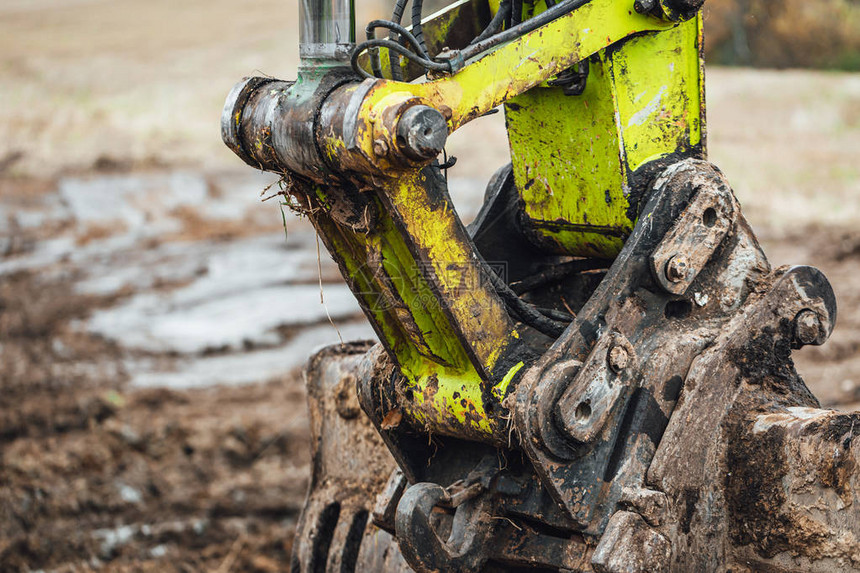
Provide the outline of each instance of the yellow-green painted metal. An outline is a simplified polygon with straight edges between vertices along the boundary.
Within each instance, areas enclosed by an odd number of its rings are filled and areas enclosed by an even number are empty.
[[[486,378],[491,380],[496,363],[512,342],[518,338],[514,323],[484,275],[487,271],[474,256],[474,249],[466,231],[448,198],[432,197],[426,192],[426,171],[412,172],[414,181],[407,177],[387,180],[381,190],[386,210],[393,214],[401,232],[410,237],[412,251],[420,254],[420,267],[435,289],[438,300],[445,301],[444,307],[460,336],[477,370],[486,373]]]
[[[401,412],[413,423],[439,433],[502,442],[508,434],[492,411],[500,410],[508,385],[524,363],[508,364],[517,351],[519,335],[515,324],[482,274],[482,267],[470,256],[467,232],[456,216],[447,194],[432,198],[427,192],[426,175],[422,170],[409,177],[378,181],[383,199],[373,206],[379,215],[371,231],[355,234],[334,221],[328,213],[329,195],[338,191],[318,186],[313,189],[314,205],[306,210],[381,339],[396,361],[403,379]]]
[[[592,0],[579,9],[562,16],[542,27],[477,57],[457,73],[440,77],[427,82],[410,84],[379,79],[364,101],[358,116],[368,119],[381,116],[392,95],[417,97],[421,102],[439,109],[443,106],[451,110],[449,129],[453,131],[475,118],[567,69],[582,60],[625,38],[642,32],[668,30],[678,24],[636,13],[630,4],[616,0]],[[369,155],[372,151],[372,138],[360,145]]]
[[[671,156],[703,156],[704,102],[700,52],[702,19],[698,17],[669,30],[637,36],[591,57],[585,92],[578,96],[566,96],[561,88],[539,86],[509,101],[505,109],[514,175],[530,228],[545,238],[544,245],[561,253],[584,256],[615,257],[635,223],[635,209],[630,208],[630,190],[635,187],[634,174],[649,163]]]
[[[509,437],[507,426],[498,414],[502,409],[501,403],[510,383],[523,367],[524,362],[519,362],[509,368],[502,380],[490,388],[491,395],[496,399],[488,402],[484,386],[479,381],[477,372],[471,371],[452,370],[432,364],[421,364],[423,372],[404,371],[406,382],[403,391],[407,398],[401,401],[403,412],[412,423],[420,428],[424,428],[430,433],[439,433],[467,439],[490,440],[503,445]],[[433,370],[431,374],[426,374],[427,367]]]
[[[379,219],[369,232],[354,232],[334,222],[325,212],[326,194],[334,191],[321,187],[314,222],[404,377],[397,401],[407,419],[431,432],[501,442],[507,434],[501,405],[525,365],[518,330],[495,292],[480,276],[485,270],[449,199],[428,192],[426,171],[403,163],[395,154],[374,154],[374,145],[381,141],[396,151],[395,119],[404,108],[422,102],[445,112],[451,132],[506,101],[513,160],[526,214],[551,247],[559,252],[607,256],[617,253],[633,224],[628,198],[632,174],[666,155],[700,153],[702,138],[702,106],[699,49],[701,24],[698,18],[682,25],[634,12],[631,1],[593,0],[583,7],[473,60],[457,73],[435,77],[419,84],[368,79],[357,115],[355,141],[344,141],[335,133],[320,143],[328,161],[369,178]],[[556,88],[541,87],[548,79],[594,55],[587,90],[582,96],[565,96]],[[359,93],[357,84],[348,93]]]

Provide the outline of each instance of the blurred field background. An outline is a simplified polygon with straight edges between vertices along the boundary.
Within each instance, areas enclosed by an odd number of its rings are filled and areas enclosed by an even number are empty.
[[[248,169],[220,142],[219,119],[224,97],[236,80],[259,73],[293,79],[298,62],[296,1],[292,0],[0,0],[0,485],[0,571],[286,571],[292,535],[309,476],[307,421],[300,367],[312,349],[339,339],[319,302],[321,277],[327,309],[345,340],[372,335],[324,249],[318,262],[316,238],[308,224],[289,215],[285,230],[277,204],[259,200],[273,178]],[[712,160],[726,172],[774,264],[812,264],[824,270],[834,285],[840,305],[838,327],[827,346],[800,351],[796,365],[824,405],[855,409],[860,403],[860,53],[860,2],[847,0],[707,0],[709,148]],[[508,160],[503,121],[498,115],[480,119],[453,136],[448,151],[461,159],[450,173],[452,193],[465,219],[475,215],[489,174]],[[358,24],[387,14],[391,8],[375,1],[358,3]]]

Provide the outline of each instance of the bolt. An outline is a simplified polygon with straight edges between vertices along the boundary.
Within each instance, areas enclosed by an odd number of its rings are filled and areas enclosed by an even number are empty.
[[[628,367],[629,359],[629,355],[627,349],[622,346],[615,346],[611,348],[608,357],[609,365],[614,372],[619,373]]]
[[[814,311],[806,309],[796,315],[795,320],[794,332],[796,341],[803,345],[814,344],[819,337],[821,330],[821,323],[818,314]]]
[[[634,5],[634,9],[637,13],[641,14],[645,14],[651,12],[654,8],[656,4],[656,0],[635,0]]]
[[[398,142],[403,141],[403,151],[411,158],[420,161],[425,161],[433,158],[442,152],[448,136],[448,125],[442,113],[431,107],[424,105],[415,105],[406,110],[398,121],[397,128]]]
[[[373,141],[373,149],[374,153],[378,156],[383,157],[387,155],[389,150],[388,145],[385,140],[380,138]]]
[[[686,257],[679,255],[675,255],[667,262],[665,269],[665,274],[668,280],[672,282],[681,282],[687,278],[690,268]]]

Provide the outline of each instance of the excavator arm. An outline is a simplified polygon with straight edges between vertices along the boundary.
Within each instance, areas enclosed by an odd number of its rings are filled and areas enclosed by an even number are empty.
[[[836,304],[828,281],[813,267],[771,268],[722,173],[706,161],[701,0],[460,1],[425,19],[414,0],[411,27],[400,24],[406,1],[398,0],[392,19],[368,23],[365,41],[356,44],[351,0],[301,1],[301,65],[296,82],[250,77],[232,89],[222,117],[223,140],[246,164],[282,175],[282,187],[295,211],[311,220],[377,334],[379,343],[325,350],[306,369],[314,439],[314,475],[294,550],[294,571],[636,571],[721,571],[748,565],[824,570],[833,563],[860,568],[860,556],[842,541],[860,532],[854,501],[854,415],[822,411],[791,365],[790,349],[826,341],[836,321]],[[447,137],[502,106],[512,159],[489,181],[482,210],[469,226],[462,221],[447,191]],[[836,474],[808,474],[822,446],[844,451]],[[822,496],[841,500],[824,513],[802,500],[801,482]],[[752,493],[742,484],[766,482]]]

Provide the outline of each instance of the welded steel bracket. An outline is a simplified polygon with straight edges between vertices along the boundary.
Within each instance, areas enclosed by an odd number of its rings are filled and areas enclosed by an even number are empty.
[[[684,294],[713,255],[735,223],[740,210],[730,188],[726,185],[718,185],[713,187],[699,189],[690,203],[677,220],[650,257],[653,274],[662,287],[670,293],[678,295]]]
[[[568,330],[524,377],[517,391],[515,422],[523,446],[545,486],[582,529],[593,534],[602,533],[625,488],[642,487],[644,474],[673,410],[692,359],[718,336],[720,326],[738,310],[749,294],[749,286],[770,271],[766,260],[745,224],[734,221],[731,239],[691,285],[689,296],[683,298],[664,290],[651,273],[650,257],[668,238],[685,235],[672,225],[699,207],[698,198],[723,193],[731,194],[721,174],[706,162],[690,160],[671,166],[658,180],[633,232],[607,274]],[[570,368],[575,360],[583,366]]]

